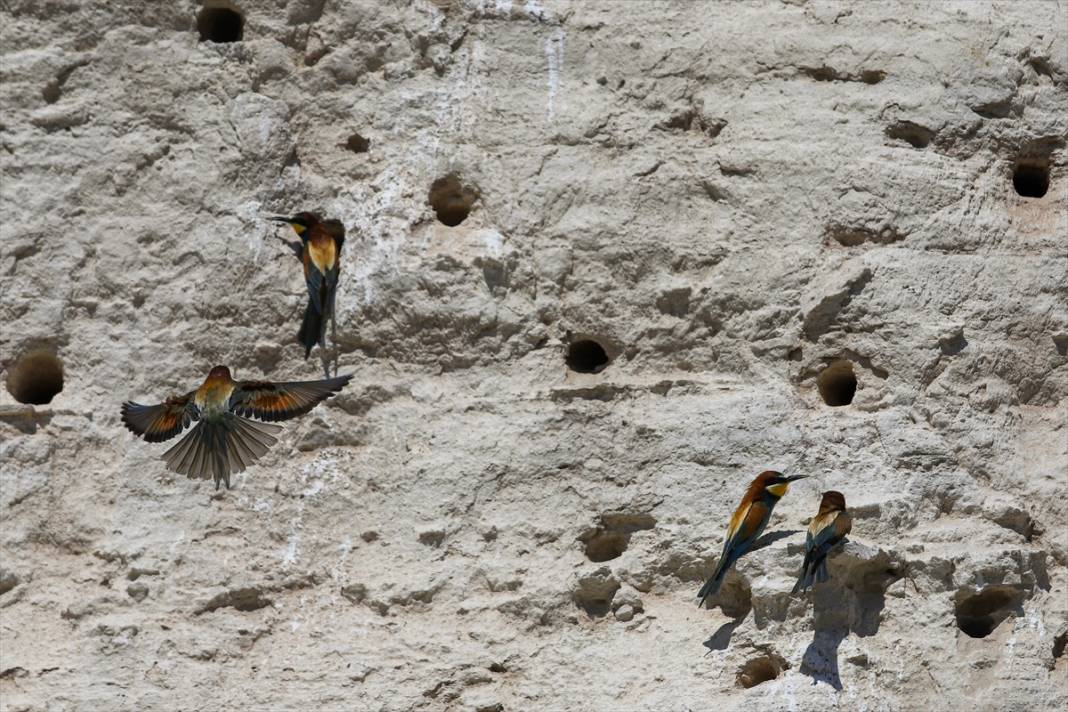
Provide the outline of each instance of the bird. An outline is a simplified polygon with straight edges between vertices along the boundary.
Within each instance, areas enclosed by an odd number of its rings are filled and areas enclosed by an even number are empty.
[[[162,442],[173,438],[195,421],[195,427],[162,456],[169,470],[195,478],[213,477],[216,491],[222,482],[230,489],[230,475],[244,470],[265,454],[276,441],[275,435],[283,429],[272,422],[287,420],[309,412],[319,403],[342,389],[352,378],[348,375],[316,381],[288,382],[254,381],[234,381],[228,366],[213,367],[199,388],[183,395],[169,397],[162,404],[144,405],[129,400],[121,405],[122,421],[128,429],[148,442]]]
[[[315,212],[301,212],[290,217],[282,216],[270,216],[269,220],[290,225],[300,239],[299,243],[283,240],[302,262],[309,297],[297,338],[305,348],[306,359],[317,342],[324,349],[326,324],[333,316],[340,269],[340,256],[345,237],[345,227],[340,221],[331,219],[324,220]]]
[[[851,517],[847,511],[844,495],[837,491],[830,490],[823,493],[817,515],[811,521],[807,532],[805,546],[805,556],[800,576],[791,593],[803,592],[816,582],[826,582],[829,578],[826,563],[826,559],[830,551],[850,533],[852,524]]]
[[[717,592],[729,568],[748,551],[760,536],[769,520],[775,505],[781,497],[785,495],[791,482],[808,477],[804,475],[785,476],[779,472],[767,470],[762,472],[750,483],[740,504],[733,514],[729,522],[721,556],[713,573],[698,592],[699,605],[703,605],[707,597]]]

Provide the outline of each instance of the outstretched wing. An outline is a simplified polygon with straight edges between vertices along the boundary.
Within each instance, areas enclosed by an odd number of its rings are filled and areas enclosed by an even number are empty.
[[[340,377],[315,381],[279,383],[264,381],[248,381],[238,382],[231,396],[229,405],[230,411],[238,415],[251,416],[266,421],[277,421],[286,420],[307,413],[319,403],[342,389],[351,380],[351,374]]]
[[[170,397],[163,403],[155,405],[144,405],[132,402],[124,402],[121,407],[122,419],[127,428],[149,442],[161,442],[176,436],[193,421],[199,419],[199,412],[193,401],[194,391],[181,396]]]

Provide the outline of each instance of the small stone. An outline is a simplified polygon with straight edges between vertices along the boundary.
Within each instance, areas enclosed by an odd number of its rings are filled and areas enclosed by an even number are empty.
[[[614,614],[616,619],[621,622],[627,622],[633,619],[635,612],[633,607],[629,605],[623,605],[616,609]]]

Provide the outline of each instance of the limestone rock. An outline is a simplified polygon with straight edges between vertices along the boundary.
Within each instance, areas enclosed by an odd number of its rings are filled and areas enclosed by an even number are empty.
[[[659,2],[603,0],[306,0],[191,3],[0,2],[2,61],[0,299],[0,507],[1,698],[10,710],[425,709],[709,709],[949,709],[1060,710],[1068,708],[1068,432],[1068,294],[1064,231],[1068,176],[1068,9],[1057,2]],[[218,362],[241,378],[310,379],[323,373],[318,349],[307,362],[295,338],[306,293],[302,274],[265,215],[317,208],[348,226],[329,368],[356,376],[347,391],[287,427],[275,448],[224,492],[165,471],[161,447],[136,440],[118,420],[122,400],[157,400],[192,387]],[[695,598],[721,549],[724,527],[748,481],[764,468],[807,474],[778,505],[763,548],[743,558],[706,609]],[[806,523],[829,488],[844,492],[855,517],[852,537],[830,560],[831,582],[792,597]],[[62,383],[26,383],[20,359],[41,349],[62,359]]]

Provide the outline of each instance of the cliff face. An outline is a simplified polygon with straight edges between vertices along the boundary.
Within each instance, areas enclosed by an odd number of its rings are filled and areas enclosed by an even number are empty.
[[[1068,431],[1068,279],[1065,267],[1068,106],[1068,10],[1063,3],[693,3],[473,0],[395,2],[251,1],[232,4],[5,1],[2,16],[2,364],[2,533],[0,691],[3,710],[428,709],[432,710],[903,709],[1059,710],[1068,707]],[[136,440],[119,422],[120,401],[155,402],[195,387],[215,363],[229,364],[238,378],[311,379],[322,375],[317,349],[307,362],[294,338],[306,294],[299,268],[263,216],[312,208],[348,225],[331,370],[356,374],[347,391],[286,428],[280,444],[225,491],[165,471],[161,447]],[[765,468],[807,474],[776,507],[764,548],[742,559],[711,609],[698,609],[694,595],[718,556],[726,523],[750,479]],[[855,518],[851,542],[831,558],[831,582],[803,598],[788,595],[802,558],[803,531],[825,488],[843,491]]]

